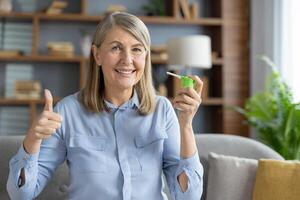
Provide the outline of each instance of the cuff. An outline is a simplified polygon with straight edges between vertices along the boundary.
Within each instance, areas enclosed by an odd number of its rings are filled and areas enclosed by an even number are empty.
[[[24,167],[26,168],[30,168],[34,166],[34,164],[36,164],[38,160],[39,152],[38,152],[34,154],[28,154],[25,150],[23,145],[22,144],[18,151],[16,155],[17,160],[19,161],[19,165],[20,169]]]
[[[179,194],[187,194],[193,191],[193,188],[198,188],[198,186],[201,186],[203,174],[203,168],[201,164],[200,163],[198,152],[197,152],[192,156],[190,157],[185,159],[181,159],[179,162],[179,165],[175,174],[176,181],[175,188],[177,190],[176,193]],[[184,192],[182,192],[178,181],[177,178],[182,172],[185,172],[188,177],[188,187],[186,191]]]
[[[13,172],[13,177],[14,183],[18,189],[18,187],[21,170],[23,167],[25,171],[25,185],[27,185],[26,183],[30,182],[32,180],[29,180],[32,174],[36,171],[37,171],[38,163],[37,165],[38,161],[39,152],[38,152],[34,154],[29,154],[27,153],[22,145],[19,149],[17,153],[10,162],[10,167]]]
[[[203,168],[201,164],[200,165],[200,161],[199,156],[197,151],[194,155],[188,158],[182,159],[179,162],[178,170],[177,170],[176,174],[178,174],[178,175],[184,171],[184,169],[188,169],[194,171],[196,171],[202,178],[203,172]]]

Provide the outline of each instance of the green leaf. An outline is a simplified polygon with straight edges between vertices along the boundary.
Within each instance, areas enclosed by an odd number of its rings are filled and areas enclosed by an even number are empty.
[[[257,129],[259,135],[258,135],[261,141],[268,145],[282,155],[285,159],[300,159],[300,103],[294,104],[292,92],[285,82],[282,79],[274,63],[270,59],[265,56],[261,56],[260,59],[267,63],[271,67],[272,71],[267,77],[265,91],[256,94],[247,100],[244,108],[234,108],[235,111],[238,112],[244,116],[250,125]]]

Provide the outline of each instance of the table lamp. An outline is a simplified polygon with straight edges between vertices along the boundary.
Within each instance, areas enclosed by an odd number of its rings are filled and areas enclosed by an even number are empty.
[[[209,36],[201,35],[191,35],[172,39],[167,42],[167,46],[168,60],[167,58],[168,69],[174,70],[178,70],[185,69],[187,74],[190,74],[189,70],[192,68],[201,68],[208,69],[212,67],[211,48],[211,41]]]
[[[172,39],[167,42],[167,51],[168,57],[167,62],[169,70],[180,70],[184,69],[186,75],[191,74],[191,68],[197,68],[208,69],[212,67],[211,46],[211,40],[209,36],[201,35],[191,35]],[[203,97],[208,97],[208,77],[200,77],[205,83],[203,90]],[[183,86],[181,80],[181,86]]]

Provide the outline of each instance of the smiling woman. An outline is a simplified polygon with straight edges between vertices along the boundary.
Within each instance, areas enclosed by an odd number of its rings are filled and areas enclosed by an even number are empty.
[[[49,90],[45,91],[45,108],[40,118],[30,128],[19,151],[10,161],[10,171],[7,187],[11,199],[35,199],[43,189],[54,173],[55,169],[66,160],[70,173],[69,199],[75,200],[88,199],[109,200],[107,199],[122,200],[140,199],[147,200],[167,200],[163,191],[162,174],[165,175],[172,197],[176,200],[199,200],[202,194],[203,178],[203,168],[200,163],[192,125],[192,121],[201,103],[202,81],[196,76],[190,76],[195,82],[195,87],[182,88],[174,99],[174,106],[180,110],[177,116],[169,100],[164,97],[156,95],[152,82],[150,56],[150,38],[148,30],[144,23],[137,17],[127,13],[113,13],[102,20],[99,24],[94,35],[90,58],[90,69],[85,87],[80,91],[63,99],[53,108],[53,99]]]

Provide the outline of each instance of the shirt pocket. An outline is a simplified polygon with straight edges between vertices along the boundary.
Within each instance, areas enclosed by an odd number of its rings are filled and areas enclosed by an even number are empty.
[[[163,148],[164,140],[168,138],[167,132],[159,130],[157,130],[153,132],[149,132],[148,134],[136,136],[135,139],[135,143],[138,153],[138,157],[139,161],[142,166],[142,171],[146,171],[159,170],[162,168],[162,160]]]
[[[88,172],[103,172],[107,171],[106,158],[106,156],[107,138],[100,137],[98,136],[93,136],[78,135],[70,137],[68,160],[70,165],[70,166],[79,171]]]

